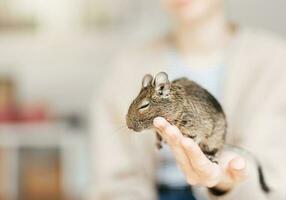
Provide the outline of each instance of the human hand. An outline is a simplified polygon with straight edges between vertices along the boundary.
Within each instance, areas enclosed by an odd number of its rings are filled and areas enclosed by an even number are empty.
[[[169,123],[162,117],[158,117],[154,119],[154,125],[156,129],[169,146],[173,153],[178,166],[181,169],[185,176],[187,181],[190,185],[197,185],[204,186],[210,188],[214,187],[217,189],[224,191],[228,191],[232,189],[238,182],[242,181],[245,177],[246,163],[245,159],[240,156],[236,153],[231,151],[223,151],[218,159],[219,164],[214,163],[209,160],[204,154],[201,150],[199,146],[191,139],[183,136],[179,129]]]

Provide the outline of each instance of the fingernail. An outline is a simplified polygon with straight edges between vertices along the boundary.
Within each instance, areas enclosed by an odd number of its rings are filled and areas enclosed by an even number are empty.
[[[237,158],[233,163],[232,167],[236,170],[240,170],[244,169],[246,164],[244,160],[245,159]]]
[[[153,121],[154,126],[158,128],[162,127],[164,124],[164,119],[161,117],[156,117]]]

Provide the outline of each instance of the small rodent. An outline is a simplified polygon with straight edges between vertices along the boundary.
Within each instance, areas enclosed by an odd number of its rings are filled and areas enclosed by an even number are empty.
[[[177,79],[171,82],[169,81],[167,73],[161,72],[154,77],[148,74],[144,76],[142,83],[142,87],[139,94],[131,104],[126,117],[126,122],[129,129],[139,132],[145,129],[149,129],[154,128],[153,121],[158,116],[163,117],[169,122],[179,128],[183,135],[192,139],[199,145],[201,149],[210,161],[217,163],[217,156],[224,147],[227,130],[227,124],[224,112],[218,101],[205,89],[193,81],[183,78]],[[247,152],[253,157],[257,164],[259,182],[262,189],[265,193],[269,193],[270,189],[266,183],[260,163],[251,153],[239,147],[235,147]],[[161,148],[162,139],[157,132],[157,147]]]
[[[225,115],[221,106],[215,98],[206,90],[196,83],[186,78],[181,78],[170,82],[165,71],[157,74],[155,78],[150,75],[145,75],[142,82],[142,87],[140,93],[130,106],[127,116],[127,127],[137,132],[147,129],[153,128],[153,119],[159,116],[164,117],[169,122],[179,128],[183,135],[192,138],[200,147],[206,156],[213,162],[217,162],[215,158],[223,147],[225,140],[227,125]],[[161,138],[157,132],[158,141],[157,146],[161,148]]]

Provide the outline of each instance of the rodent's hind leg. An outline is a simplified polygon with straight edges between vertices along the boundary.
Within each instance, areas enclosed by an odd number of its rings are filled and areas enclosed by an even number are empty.
[[[187,137],[194,140],[198,138],[197,137],[196,131],[191,131],[187,128],[183,127],[180,127],[180,131],[182,132],[183,136]]]
[[[207,158],[212,162],[218,164],[217,157],[219,150],[218,148],[210,148],[207,144],[201,143],[199,145],[201,149]]]
[[[212,162],[218,164],[219,164],[216,158],[216,156],[205,153],[206,157]]]
[[[157,149],[160,149],[158,150],[162,149],[163,145],[162,147],[162,139],[161,135],[157,132],[156,131],[156,136],[157,140],[156,143]]]
[[[191,134],[183,134],[184,136],[194,140],[196,139],[197,135],[195,134],[189,135]]]

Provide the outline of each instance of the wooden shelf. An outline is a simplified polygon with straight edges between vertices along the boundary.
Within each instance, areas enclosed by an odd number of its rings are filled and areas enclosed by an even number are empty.
[[[88,135],[83,131],[73,129],[62,123],[42,123],[40,124],[26,124],[4,125],[0,125],[0,147],[6,155],[7,163],[5,166],[10,166],[6,170],[8,175],[7,186],[6,186],[9,199],[14,200],[18,199],[19,161],[19,156],[22,149],[32,149],[36,151],[46,149],[59,149],[60,163],[62,175],[61,180],[61,187],[65,195],[69,197],[78,197],[82,196],[83,191],[88,174],[87,170],[88,160],[87,152],[88,140]]]
[[[41,124],[30,124],[8,125],[0,125],[0,146],[5,147],[15,147],[19,146],[28,147],[37,147],[41,148],[52,147],[57,147],[60,145],[72,143],[76,141],[83,140],[86,138],[86,134],[83,133],[70,128],[64,124],[59,124],[43,123]]]

